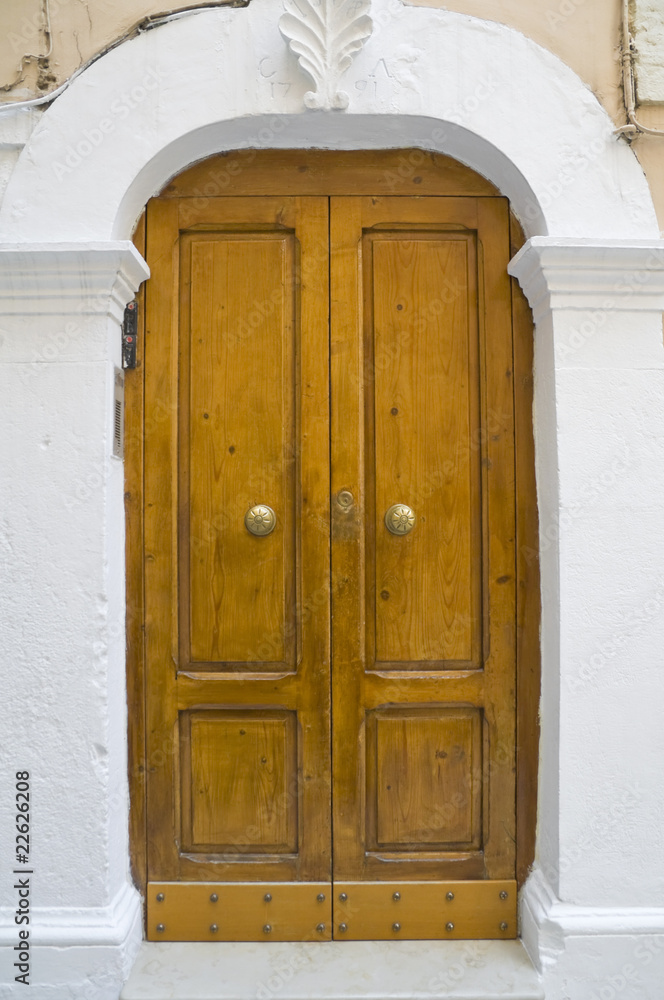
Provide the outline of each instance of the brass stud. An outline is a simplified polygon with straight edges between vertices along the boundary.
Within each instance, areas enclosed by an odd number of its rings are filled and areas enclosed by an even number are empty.
[[[218,898],[219,898],[217,893],[212,893],[210,896],[210,901],[214,903],[218,902]]]
[[[272,900],[272,896],[270,893],[266,893],[264,896],[264,901],[267,902],[271,902]]]
[[[345,892],[341,892],[339,896],[339,901],[344,902],[348,901],[348,897]]]
[[[316,898],[319,903],[320,903],[324,902],[326,897],[324,893],[319,893]]]
[[[446,931],[451,932],[454,930],[454,923],[450,922],[449,921],[446,925]]]
[[[401,896],[400,892],[396,891],[398,892],[394,892],[392,896],[393,900],[397,902],[401,900]]]
[[[159,902],[163,902],[165,897],[163,892],[159,892],[156,896],[156,901]]]
[[[263,932],[266,934],[270,934],[272,930],[272,926],[268,924],[267,924],[263,926]]]
[[[501,890],[499,894],[499,898],[502,900],[506,900],[508,897],[508,892],[504,890]]]
[[[219,928],[218,929],[218,925],[213,923],[210,927],[210,932],[214,934],[218,932]]]
[[[325,924],[323,923],[319,923],[316,927],[316,931],[320,934],[324,933],[326,928]]]
[[[446,894],[446,900],[450,902],[454,900],[455,896],[454,892],[450,891],[449,890]]]
[[[396,922],[392,924],[392,929],[394,932],[398,932],[402,929],[400,923]]]
[[[508,927],[508,923],[504,921],[502,922],[501,922],[499,926],[501,931],[507,931]]]
[[[158,924],[156,928],[158,933],[163,933],[165,930],[165,925],[160,923],[161,924]]]
[[[340,923],[339,926],[339,931],[344,934],[347,930],[347,924],[345,923]]]

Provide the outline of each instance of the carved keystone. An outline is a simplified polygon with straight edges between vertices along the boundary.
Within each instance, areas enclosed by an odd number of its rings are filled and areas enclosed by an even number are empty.
[[[279,27],[291,50],[298,60],[301,67],[313,81],[315,89],[304,94],[305,107],[312,109],[347,109],[349,102],[349,95],[338,88],[338,82],[373,31],[373,22],[369,15],[372,0],[284,0],[285,11],[280,20]]]

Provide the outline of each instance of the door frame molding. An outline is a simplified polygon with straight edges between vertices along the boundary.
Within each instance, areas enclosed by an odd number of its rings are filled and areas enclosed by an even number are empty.
[[[516,511],[517,733],[517,881],[522,885],[533,863],[535,851],[539,735],[540,651],[539,636],[540,616],[539,545],[532,414],[533,392],[533,317],[517,280],[511,277],[514,358]],[[377,194],[388,191],[392,196],[433,195],[438,196],[503,197],[494,186],[469,168],[442,155],[410,149],[390,151],[244,151],[209,159],[187,169],[171,181],[157,198],[187,196],[205,189],[207,172],[226,168],[237,179],[225,195],[310,194]],[[144,627],[143,522],[142,518],[144,387],[145,283],[140,289],[137,367],[125,377],[125,466],[128,752],[130,803],[130,860],[135,883],[143,892],[147,883],[147,841],[146,768],[159,765],[159,760],[146,760]],[[514,214],[510,213],[511,257],[524,245],[526,239]],[[145,255],[145,212],[134,231],[134,245]],[[243,164],[236,175],[233,162]],[[403,171],[404,161],[415,169]],[[296,169],[306,163],[308,171]]]

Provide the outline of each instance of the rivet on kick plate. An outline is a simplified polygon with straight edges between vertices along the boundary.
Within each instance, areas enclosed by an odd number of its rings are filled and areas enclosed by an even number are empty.
[[[502,900],[506,900],[508,897],[508,892],[504,890],[502,890],[499,894],[499,898]]]
[[[508,923],[504,921],[502,922],[501,922],[499,926],[501,931],[507,931],[508,927]]]
[[[217,893],[212,893],[210,896],[210,901],[214,903],[218,902],[218,898],[219,898]]]
[[[326,928],[324,923],[319,923],[316,928],[317,932],[320,934],[324,933]]]
[[[159,892],[156,896],[156,901],[159,902],[163,902],[165,897],[163,892]]]
[[[339,896],[339,900],[342,902],[346,902],[348,900],[348,896],[345,892],[341,892]]]
[[[347,930],[347,924],[345,923],[340,923],[339,926],[339,931],[344,934]]]
[[[392,924],[392,930],[396,932],[398,932],[402,929],[400,923],[396,922]]]
[[[217,924],[212,924],[210,927],[210,932],[214,934],[218,932],[219,929]]]
[[[325,901],[325,894],[323,893],[319,893],[316,898],[319,903],[321,903]]]
[[[263,932],[266,934],[270,934],[272,930],[272,926],[268,924],[267,924],[263,926]]]
[[[158,933],[163,933],[165,930],[165,925],[161,923],[157,925],[156,929]]]
[[[392,896],[393,900],[397,902],[401,900],[401,896],[400,892],[394,892]]]
[[[450,922],[449,921],[446,925],[446,931],[451,932],[454,930],[454,923]]]
[[[453,901],[455,897],[454,892],[450,891],[449,890],[446,894],[446,900],[449,901]]]
[[[271,902],[272,900],[272,896],[270,893],[266,893],[264,896],[264,901],[267,902]]]

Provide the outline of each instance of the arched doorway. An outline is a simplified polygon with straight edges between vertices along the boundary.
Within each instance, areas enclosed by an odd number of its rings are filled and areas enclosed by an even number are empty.
[[[145,783],[133,782],[134,857],[147,882],[147,937],[156,940],[288,940],[515,937],[517,881],[532,863],[536,788],[539,588],[536,559],[537,530],[532,439],[532,329],[523,297],[506,270],[521,237],[506,200],[488,181],[449,158],[416,150],[373,152],[249,151],[207,159],[178,177],[151,203],[138,238],[153,275],[145,287],[145,358],[127,390],[145,401],[145,425],[128,456],[127,493],[137,499],[144,478],[144,538],[130,538],[128,606],[145,587],[145,682],[132,707],[132,745],[140,757],[145,717]],[[131,665],[140,674],[142,653],[135,647]],[[129,773],[143,774],[138,758]]]

